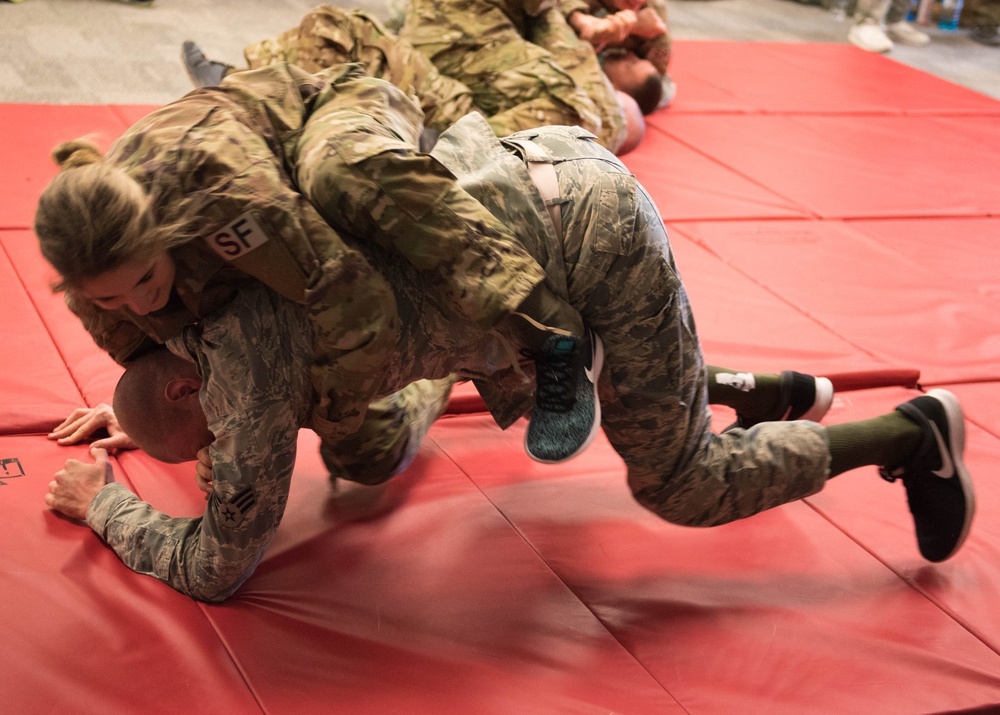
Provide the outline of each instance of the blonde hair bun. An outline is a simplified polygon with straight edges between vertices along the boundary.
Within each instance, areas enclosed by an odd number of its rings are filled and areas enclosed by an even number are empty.
[[[102,162],[104,157],[97,145],[88,139],[77,139],[61,143],[52,150],[52,157],[63,170]]]

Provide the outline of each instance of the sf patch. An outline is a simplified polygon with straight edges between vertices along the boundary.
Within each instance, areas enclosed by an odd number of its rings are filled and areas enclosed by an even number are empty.
[[[217,491],[212,493],[212,506],[216,513],[218,522],[227,528],[235,528],[240,526],[247,518],[256,504],[256,499],[251,486],[247,486],[229,496],[220,495]]]
[[[244,213],[238,218],[206,238],[207,242],[211,249],[227,261],[231,261],[244,255],[265,243],[269,240],[268,236],[255,219],[250,213]]]

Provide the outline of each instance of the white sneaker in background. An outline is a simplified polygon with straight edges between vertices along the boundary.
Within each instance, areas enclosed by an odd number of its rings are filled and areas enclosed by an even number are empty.
[[[901,44],[910,46],[919,47],[926,46],[930,41],[930,36],[916,28],[911,24],[904,20],[887,25],[886,32],[889,38]]]
[[[866,19],[853,25],[848,33],[847,40],[865,51],[883,53],[890,51],[893,47],[893,42],[886,34],[878,23],[870,19]]]

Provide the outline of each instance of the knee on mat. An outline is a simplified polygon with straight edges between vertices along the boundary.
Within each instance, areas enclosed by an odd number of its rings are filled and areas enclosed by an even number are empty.
[[[338,458],[321,447],[321,456],[332,478],[340,479],[368,486],[376,486],[385,482],[406,469],[412,460],[398,453],[385,454],[380,457],[348,463]]]

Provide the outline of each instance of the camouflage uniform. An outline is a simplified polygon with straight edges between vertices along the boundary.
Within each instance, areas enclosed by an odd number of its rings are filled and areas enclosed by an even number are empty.
[[[569,36],[573,34],[551,0],[491,2],[487,0],[408,0],[404,24],[399,36],[431,59],[442,73],[459,80],[472,89],[474,102],[499,137],[523,129],[546,125],[580,125],[597,135],[603,145],[615,152],[626,138],[625,115],[612,88],[595,63],[585,58],[593,50]]]
[[[305,307],[315,328],[313,383],[318,399],[316,427],[329,442],[358,430],[370,400],[386,394],[384,374],[401,327],[391,286],[373,267],[366,252],[381,246],[434,275],[433,291],[455,314],[488,328],[511,314],[543,279],[543,271],[508,230],[458,186],[447,169],[415,149],[422,113],[402,91],[380,80],[363,77],[350,66],[341,66],[315,76],[283,64],[230,76],[220,86],[195,91],[141,120],[113,145],[107,159],[125,170],[149,192],[158,224],[184,218],[191,240],[171,250],[177,269],[175,296],[168,308],[153,315],[137,316],[126,308],[107,312],[69,294],[70,304],[101,347],[123,364],[149,341],[161,342],[228,302],[243,287],[257,279]],[[310,183],[313,176],[348,190],[317,210],[303,194],[317,195]],[[300,158],[297,147],[301,135],[310,137],[326,151]],[[335,108],[344,136],[321,134],[332,128],[315,118],[329,118]],[[376,178],[370,182],[359,174],[369,169]],[[361,222],[364,211],[377,219]]]
[[[830,458],[824,428],[812,422],[776,422],[718,435],[711,434],[705,369],[687,298],[673,261],[664,226],[650,198],[619,161],[579,127],[542,128],[498,141],[480,116],[472,113],[443,134],[433,153],[458,178],[462,186],[523,239],[524,246],[545,268],[547,287],[577,307],[605,344],[606,364],[599,381],[604,431],[627,465],[629,484],[639,502],[665,519],[684,525],[710,526],[738,519],[818,491],[826,480]],[[185,593],[214,601],[226,597],[248,576],[266,548],[281,516],[294,454],[294,426],[300,424],[307,382],[302,378],[277,379],[286,372],[273,362],[276,355],[309,353],[308,324],[283,308],[251,303],[253,292],[244,290],[228,314],[188,330],[182,345],[210,377],[201,395],[218,439],[211,452],[225,474],[202,520],[170,519],[155,512],[117,484],[104,487],[88,512],[87,521],[134,569],[159,577]],[[532,404],[530,364],[520,364],[517,338],[504,321],[490,328],[452,309],[451,300],[437,289],[438,275],[398,258],[397,252],[376,247],[371,257],[393,288],[403,327],[385,369],[384,388],[391,391],[420,378],[435,378],[454,373],[475,379],[498,423],[508,425]],[[559,226],[532,179],[523,157],[531,142],[541,147],[554,165],[561,197]],[[270,376],[247,389],[243,387],[247,374]]]
[[[219,601],[231,594],[253,571],[273,537],[285,508],[296,452],[298,427],[309,425],[314,401],[308,372],[313,361],[313,327],[302,307],[259,285],[245,288],[228,306],[168,341],[168,347],[179,356],[194,360],[204,381],[200,396],[209,427],[217,438],[209,450],[213,461],[213,492],[202,518],[173,518],[155,510],[117,482],[104,487],[87,510],[87,522],[134,571],[159,578],[183,593],[202,600]],[[419,381],[383,403],[376,419],[365,422],[379,432],[359,433],[347,441],[323,444],[324,459],[338,461],[336,475],[367,483],[377,483],[406,467],[415,455],[426,432],[446,403],[451,381]],[[383,432],[394,437],[390,463],[358,461],[356,449],[368,449],[365,440],[374,437],[383,449]]]
[[[599,383],[604,433],[627,464],[629,485],[639,502],[672,523],[711,527],[817,492],[826,480],[830,460],[824,428],[812,422],[764,423],[753,428],[712,435],[707,400],[706,372],[685,291],[673,262],[664,226],[652,201],[622,164],[578,128],[546,128],[522,132],[497,143],[473,114],[442,135],[433,153],[456,174],[467,191],[524,236],[544,236],[544,242],[524,244],[545,268],[548,287],[573,305],[604,342],[606,365]],[[561,231],[554,230],[550,216],[520,157],[515,152],[521,139],[533,140],[552,157],[560,188]],[[523,383],[513,369],[494,374],[480,389],[501,425],[524,402],[512,399],[509,390]],[[547,226],[543,233],[534,230],[534,222]]]
[[[648,39],[629,36],[623,44],[608,46],[602,52],[602,56],[623,51],[629,51],[651,62],[662,75],[667,75],[672,52],[672,39],[668,28],[667,33]],[[609,12],[614,12],[614,8],[607,5],[600,0],[559,0],[559,8],[564,17],[568,19],[572,13],[579,11],[588,14],[600,16]],[[647,0],[644,6],[653,9],[669,29],[666,0]]]
[[[988,29],[997,29],[1000,24],[1000,0],[980,0],[975,5],[971,13],[970,24],[972,27],[976,27]]]
[[[316,72],[339,64],[357,63],[364,67],[367,75],[383,79],[416,96],[424,112],[424,125],[441,131],[473,109],[471,91],[463,83],[441,74],[428,58],[406,42],[397,38],[376,19],[363,12],[322,5],[307,13],[299,25],[275,37],[248,46],[243,52],[250,69],[255,69],[282,62],[295,64],[309,72]]]

